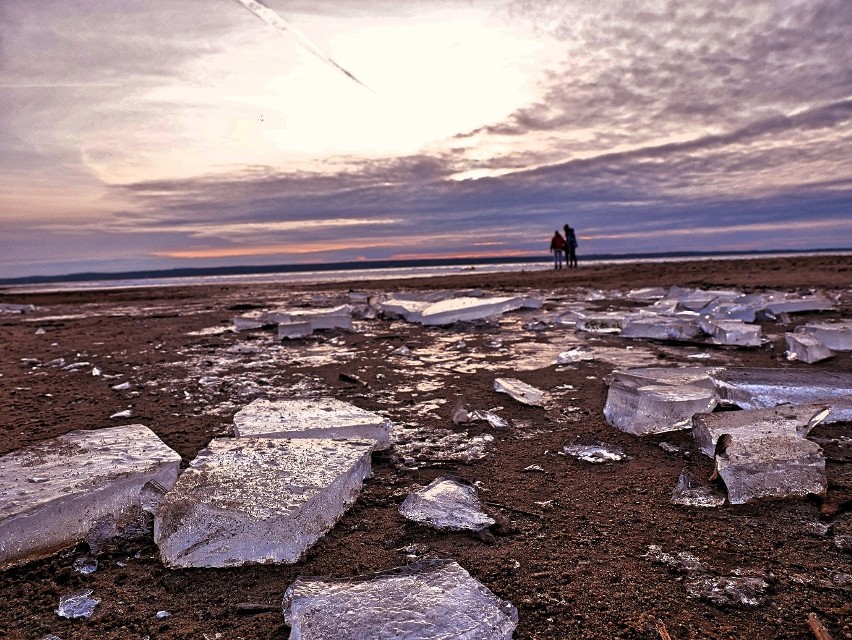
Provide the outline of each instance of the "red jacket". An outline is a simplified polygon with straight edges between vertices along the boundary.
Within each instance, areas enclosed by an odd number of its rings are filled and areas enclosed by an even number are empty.
[[[551,241],[550,248],[551,251],[557,250],[561,251],[565,249],[566,243],[564,238],[557,231],[553,237]]]

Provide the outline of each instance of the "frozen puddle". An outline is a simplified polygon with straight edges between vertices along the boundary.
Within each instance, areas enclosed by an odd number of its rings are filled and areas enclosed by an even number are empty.
[[[718,402],[716,393],[705,368],[643,368],[613,372],[603,413],[608,423],[623,431],[637,435],[643,435],[689,428],[693,414],[711,412]]]
[[[0,458],[0,567],[41,557],[82,540],[97,521],[107,515],[121,521],[138,512],[142,502],[143,488],[147,485],[170,489],[177,479],[181,458],[145,426],[139,424],[88,431],[77,431],[21,449]]]
[[[357,498],[364,478],[370,476],[372,441],[341,441],[322,439],[302,439],[241,438],[237,439],[214,439],[191,463],[156,511],[154,536],[165,565],[172,567],[214,567],[237,566],[247,563],[296,562],[303,552],[327,532]]]
[[[510,640],[518,621],[517,610],[512,604],[497,597],[453,560],[432,560],[420,562],[372,576],[338,580],[318,577],[299,578],[287,588],[283,601],[284,619],[291,628],[290,640],[359,640],[367,638],[379,640]]]
[[[404,517],[412,521],[439,529],[458,531],[480,531],[494,524],[495,520],[483,512],[476,493],[476,489],[471,485],[452,478],[442,477],[436,479],[426,487],[408,495],[400,507],[399,512]]]
[[[381,415],[361,409],[351,404],[334,399],[294,399],[275,401],[256,399],[234,416],[234,429],[236,437],[295,438],[322,438],[367,439],[376,441],[376,449],[385,449],[389,446],[391,423]]]

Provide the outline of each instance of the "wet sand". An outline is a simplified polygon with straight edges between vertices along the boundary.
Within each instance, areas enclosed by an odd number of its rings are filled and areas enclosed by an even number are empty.
[[[670,504],[671,492],[683,468],[707,478],[712,470],[710,458],[667,453],[657,445],[663,440],[696,451],[688,431],[640,438],[619,432],[604,422],[605,376],[616,367],[643,364],[695,364],[688,356],[707,351],[703,364],[792,367],[804,370],[850,371],[852,358],[848,352],[814,366],[785,360],[782,334],[807,320],[852,317],[852,257],[820,257],[632,264],[495,275],[476,271],[449,277],[291,287],[277,284],[14,295],[0,295],[0,303],[36,304],[35,313],[0,315],[0,434],[0,454],[71,431],[138,423],[149,426],[188,463],[213,437],[229,435],[233,414],[253,399],[323,393],[387,415],[399,429],[399,447],[374,455],[374,472],[357,503],[297,564],[213,570],[173,570],[163,567],[150,538],[112,543],[101,553],[97,572],[83,576],[72,569],[73,560],[86,552],[86,544],[0,573],[0,637],[36,639],[52,633],[62,638],[288,638],[282,615],[276,610],[245,611],[241,602],[278,606],[285,589],[298,575],[352,576],[408,563],[404,549],[415,544],[420,558],[452,558],[520,612],[515,638],[659,638],[655,620],[662,620],[673,638],[808,638],[807,615],[816,611],[835,638],[852,637],[852,555],[812,529],[814,522],[832,526],[835,533],[852,533],[852,452],[841,446],[826,450],[829,486],[827,496],[714,509],[683,508]],[[707,288],[736,287],[746,292],[776,289],[801,292],[821,290],[838,302],[836,311],[791,315],[790,324],[760,323],[771,343],[756,350],[605,338],[579,339],[570,328],[532,326],[536,319],[585,295],[584,291],[673,285]],[[229,332],[233,315],[278,304],[324,306],[348,301],[350,291],[372,295],[385,291],[481,288],[487,294],[522,293],[542,297],[545,308],[507,313],[500,322],[430,328],[381,318],[356,320],[354,332],[330,332],[281,345],[269,331]],[[500,521],[492,539],[435,531],[405,521],[396,510],[409,490],[448,473],[476,483],[490,513]],[[691,552],[722,574],[738,569],[763,576],[770,585],[761,605],[751,610],[717,606],[688,596],[684,577],[646,558],[649,544],[671,553]],[[429,459],[422,444],[429,434],[452,435],[461,443],[486,434],[495,438],[484,459],[469,462]],[[556,455],[565,443],[596,439],[623,447],[630,460],[612,465],[591,465]],[[521,405],[491,390],[494,377],[510,375],[552,393],[557,402],[549,409]],[[102,601],[90,620],[64,620],[55,614],[60,595],[91,587]],[[512,426],[498,431],[483,422],[455,426],[449,416],[457,393],[474,409],[496,409]],[[554,353],[584,342],[604,353],[600,360],[555,367]],[[817,427],[817,437],[849,436],[849,424]],[[588,305],[599,310],[633,308],[634,302],[601,300]],[[109,417],[130,407],[132,419]],[[121,382],[131,382],[130,390],[113,390]],[[168,610],[172,616],[158,621],[158,610]],[[393,352],[406,345],[411,356]],[[523,471],[538,464],[545,472]]]

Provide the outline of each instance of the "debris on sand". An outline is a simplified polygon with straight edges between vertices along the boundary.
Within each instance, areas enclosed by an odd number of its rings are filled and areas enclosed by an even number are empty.
[[[291,628],[291,637],[303,640],[354,640],[362,638],[404,638],[408,640],[426,640],[460,638],[467,640],[510,640],[518,620],[517,609],[510,603],[498,598],[457,563],[449,560],[432,560],[419,562],[371,576],[340,580],[316,577],[300,577],[286,589],[283,601],[284,620]]]

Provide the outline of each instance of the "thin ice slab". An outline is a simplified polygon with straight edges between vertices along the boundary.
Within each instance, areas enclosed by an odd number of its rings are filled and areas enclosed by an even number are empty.
[[[262,317],[268,324],[283,324],[309,323],[312,331],[332,329],[339,329],[350,330],[352,326],[352,307],[347,304],[329,308],[310,308],[278,309],[265,313]]]
[[[761,328],[759,325],[749,324],[740,320],[731,319],[727,320],[708,320],[707,323],[712,340],[717,344],[729,346],[756,347],[761,345]]]
[[[142,506],[145,485],[170,489],[178,477],[181,458],[145,426],[137,424],[89,431],[74,431],[0,457],[0,567],[43,557],[82,540],[97,521],[109,515],[120,522],[136,514]]]
[[[155,514],[154,537],[164,564],[170,567],[215,567],[238,566],[248,563],[296,562],[304,551],[328,531],[357,498],[364,478],[369,476],[372,441],[345,441],[322,439],[221,438],[212,440],[208,448],[201,451],[161,503]]]
[[[829,409],[822,405],[801,405],[797,406],[783,405],[775,408],[696,414],[692,419],[693,427],[692,431],[693,437],[701,452],[710,457],[714,457],[719,438],[725,434],[741,436],[767,436],[771,435],[795,437],[803,437],[815,426],[825,420],[830,413]]]
[[[844,320],[836,322],[828,323],[812,323],[801,326],[796,329],[795,333],[809,335],[815,338],[821,343],[833,351],[852,351],[852,320]]]
[[[234,431],[236,437],[297,438],[333,438],[374,440],[377,449],[387,449],[390,443],[391,423],[381,415],[365,410],[346,402],[330,398],[272,400],[256,399],[234,415]]]
[[[811,494],[824,495],[826,488],[825,460],[819,445],[803,438],[786,435],[751,435],[735,434],[725,439],[716,456],[716,471],[724,482],[728,492],[728,499],[731,504],[741,504],[766,499],[801,497]]]
[[[832,302],[824,296],[820,294],[805,296],[796,296],[788,294],[770,295],[770,301],[765,305],[764,309],[773,315],[778,315],[782,313],[797,313],[832,310],[834,306]]]
[[[709,373],[716,386],[723,404],[738,406],[743,409],[769,408],[783,404],[801,405],[806,404],[827,404],[832,410],[827,422],[852,420],[852,372],[833,372],[796,368],[726,368]]]
[[[454,478],[440,477],[425,487],[408,495],[399,509],[400,514],[409,520],[435,528],[456,531],[480,531],[494,524],[495,520],[483,512],[474,486]]]
[[[512,604],[497,597],[453,560],[431,560],[416,563],[371,576],[340,580],[316,577],[299,578],[287,588],[283,601],[284,618],[291,629],[290,640],[476,640],[510,640],[518,620],[517,610]]]
[[[603,413],[608,423],[623,431],[637,435],[659,433],[690,428],[693,414],[711,412],[717,402],[717,396],[708,379],[705,370],[696,368],[672,369],[664,370],[654,368],[650,369],[635,369],[613,372]]]
[[[639,316],[626,319],[620,335],[626,338],[635,338],[671,341],[691,341],[697,338],[701,333],[701,329],[695,319],[688,319],[672,317],[654,316]]]
[[[785,340],[787,352],[787,359],[793,361],[799,361],[811,364],[825,360],[833,357],[834,353],[824,344],[819,339],[812,335],[804,333],[788,333],[785,334]]]
[[[418,321],[426,326],[447,325],[457,322],[467,322],[485,319],[524,307],[526,303],[522,297],[492,297],[488,298],[466,297],[458,297],[434,303],[422,310]]]
[[[505,393],[520,403],[533,406],[543,406],[548,398],[547,393],[519,380],[512,378],[496,378],[493,383],[493,389],[499,393]]]

